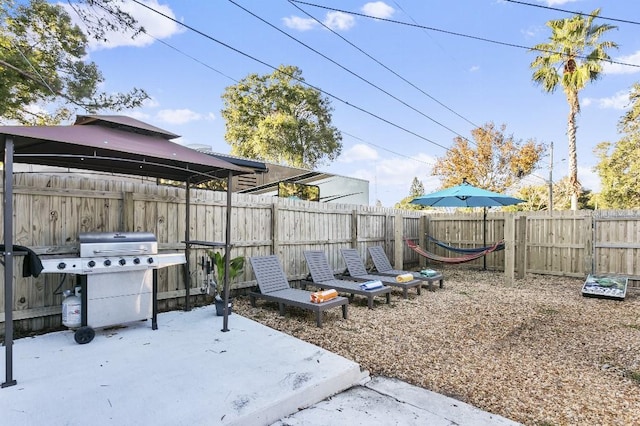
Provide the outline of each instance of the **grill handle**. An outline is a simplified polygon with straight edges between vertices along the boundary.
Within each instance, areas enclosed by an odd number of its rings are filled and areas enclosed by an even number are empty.
[[[147,254],[150,250],[146,248],[142,248],[140,249],[117,249],[97,250],[93,250],[94,255],[122,255],[143,254]]]

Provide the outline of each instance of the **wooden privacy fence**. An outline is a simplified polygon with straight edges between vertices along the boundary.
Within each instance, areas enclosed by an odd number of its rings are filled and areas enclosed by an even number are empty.
[[[302,254],[306,250],[324,250],[335,272],[343,272],[344,265],[339,252],[340,248],[357,248],[362,257],[367,257],[367,246],[382,245],[394,266],[403,269],[425,266],[427,262],[404,244],[405,237],[418,241],[423,248],[443,256],[456,256],[427,242],[425,235],[430,235],[453,246],[478,247],[483,246],[482,213],[445,213],[439,210],[409,211],[353,205],[319,203],[243,194],[232,194],[231,257],[277,254],[290,281],[300,280],[309,274]],[[156,235],[160,252],[184,250],[186,205],[184,189],[106,176],[102,178],[83,178],[73,175],[16,174],[14,188],[15,222],[15,244],[28,246],[41,255],[76,255],[78,233],[85,232],[146,231]],[[554,214],[489,212],[487,219],[487,243],[506,239],[506,250],[487,255],[487,269],[506,272],[511,276],[533,273],[582,277],[591,272],[623,274],[639,279],[638,261],[640,254],[640,217],[629,214],[606,215],[590,212],[554,212]],[[14,315],[19,327],[29,330],[60,326],[61,290],[73,288],[73,275],[62,282],[62,275],[51,274],[24,278],[17,272],[14,282]],[[226,196],[224,192],[192,190],[188,236],[192,240],[223,241],[225,233]],[[182,266],[159,269],[159,297],[161,309],[173,309],[183,304],[187,284],[195,300],[204,278],[199,259],[207,253],[205,248],[192,247],[189,260],[191,275],[186,281]],[[231,287],[238,289],[256,285],[250,265],[247,261],[245,271]],[[466,265],[473,268],[482,268],[483,260],[479,259]],[[0,291],[0,310],[5,305]],[[446,265],[428,264],[446,270]],[[0,321],[4,321],[4,312],[0,311]]]

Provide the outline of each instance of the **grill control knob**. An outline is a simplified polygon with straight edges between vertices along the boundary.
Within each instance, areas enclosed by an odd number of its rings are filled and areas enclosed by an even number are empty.
[[[133,261],[133,263],[137,265],[140,264],[140,259],[138,258],[134,258]]]
[[[57,265],[57,269],[62,270],[66,268],[66,264],[65,262],[61,262]]]
[[[126,260],[123,258],[121,258],[118,263],[122,266],[126,265]]]
[[[93,268],[96,264],[94,260],[90,260],[88,263],[88,267]]]
[[[153,264],[154,263],[154,259],[151,257],[150,256],[147,260],[148,265],[149,264]]]
[[[111,264],[111,260],[107,259],[106,259],[103,264],[105,265],[103,266],[110,266]]]

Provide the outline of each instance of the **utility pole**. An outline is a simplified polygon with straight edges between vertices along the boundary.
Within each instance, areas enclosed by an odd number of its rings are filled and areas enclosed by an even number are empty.
[[[553,170],[553,142],[550,142],[550,153],[549,176],[549,180],[548,184],[549,190],[549,214],[552,215],[553,213],[553,174],[552,176]]]

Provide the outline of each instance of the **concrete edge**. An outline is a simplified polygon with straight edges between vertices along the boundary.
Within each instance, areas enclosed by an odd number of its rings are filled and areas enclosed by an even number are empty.
[[[368,370],[361,371],[359,364],[353,363],[346,369],[338,372],[332,377],[318,383],[312,384],[293,393],[290,393],[279,399],[274,400],[274,402],[268,406],[262,407],[259,412],[249,413],[243,416],[234,418],[235,419],[223,424],[231,426],[259,426],[272,424],[283,418],[291,415],[352,387],[358,385],[368,382],[370,379]]]
[[[378,376],[368,382],[365,387],[404,403],[410,404],[414,406],[446,419],[456,424],[465,424],[465,419],[472,418],[476,419],[474,425],[507,425],[514,426],[520,424],[499,415],[483,411],[473,406],[459,400],[443,395],[395,379]]]

